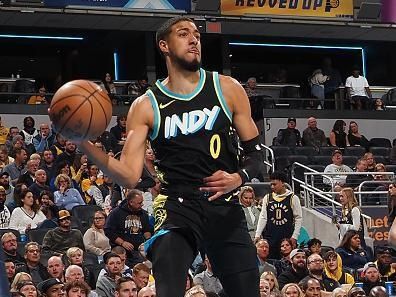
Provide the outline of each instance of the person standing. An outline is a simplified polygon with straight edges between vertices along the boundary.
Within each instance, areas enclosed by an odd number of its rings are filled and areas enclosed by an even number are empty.
[[[300,202],[298,197],[286,187],[287,178],[286,175],[280,172],[275,172],[270,175],[271,188],[272,192],[268,194],[264,197],[255,236],[255,242],[262,236],[265,239],[267,239],[271,247],[269,259],[280,259],[280,244],[283,238],[290,238],[293,244],[293,248],[297,246],[297,241],[302,223],[302,211]]]
[[[352,75],[348,77],[345,84],[347,97],[350,101],[351,109],[355,109],[359,110],[364,109],[368,109],[371,104],[370,100],[372,99],[372,96],[367,79],[360,75],[360,70],[355,66],[352,72]]]
[[[200,33],[192,20],[185,17],[176,17],[166,21],[157,32],[157,45],[166,63],[169,75],[165,80],[157,81],[156,85],[143,96],[134,101],[127,117],[127,136],[119,161],[108,156],[88,141],[82,141],[79,145],[92,161],[110,174],[117,184],[132,188],[136,185],[142,173],[147,136],[151,137],[152,147],[159,162],[160,179],[163,187],[154,207],[156,236],[147,246],[149,257],[152,261],[157,295],[164,297],[183,296],[188,269],[193,261],[199,246],[205,245],[208,257],[228,296],[259,296],[259,279],[255,248],[247,231],[244,215],[234,190],[252,178],[258,176],[263,159],[257,127],[251,118],[248,98],[242,86],[234,79],[201,69],[201,50]],[[229,132],[232,126],[236,128],[246,157],[242,161],[242,165],[238,169],[238,158]]]

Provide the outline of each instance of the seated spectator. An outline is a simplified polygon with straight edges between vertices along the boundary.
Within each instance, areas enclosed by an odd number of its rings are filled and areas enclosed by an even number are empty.
[[[309,275],[302,280],[301,279],[302,284],[304,281],[308,281],[310,278],[315,279],[320,283],[321,290],[328,291],[326,292],[331,292],[336,288],[340,286],[340,284],[335,280],[330,278],[325,274],[324,269],[324,262],[322,258],[319,254],[312,254],[308,257],[307,262],[307,266],[309,273]]]
[[[349,129],[347,139],[351,147],[352,146],[361,146],[367,149],[369,148],[369,142],[365,136],[359,133],[358,126],[357,122],[353,121],[351,121],[349,125]]]
[[[44,250],[51,251],[56,253],[63,254],[71,247],[78,247],[85,251],[85,249],[83,241],[83,237],[80,231],[78,230],[71,229],[71,217],[70,213],[66,210],[60,210],[59,213],[59,218],[58,222],[59,226],[54,229],[50,230],[45,234],[42,245]]]
[[[37,284],[49,278],[49,274],[46,267],[40,263],[41,251],[40,245],[36,242],[28,242],[25,247],[25,254],[24,256],[26,263],[22,265],[17,268],[17,272],[24,272],[30,274],[34,283]]]
[[[156,297],[156,294],[154,289],[150,287],[144,287],[146,288],[142,288],[139,292],[137,297]],[[208,292],[207,295],[208,297],[208,294],[211,292]],[[216,296],[218,296],[217,293]]]
[[[17,265],[25,263],[25,259],[20,255],[17,252],[17,238],[14,233],[10,232],[7,232],[2,235],[1,240],[3,251],[6,259],[7,258],[13,260],[13,262]]]
[[[347,136],[346,132],[345,134],[346,125],[345,121],[341,120],[336,120],[330,133],[330,145],[339,148],[344,148],[348,146],[349,146],[349,142]]]
[[[301,140],[301,135],[298,129],[296,129],[296,119],[294,118],[288,118],[287,123],[287,128],[279,130],[277,136],[275,140],[274,145],[279,146],[285,146],[292,147],[300,146],[302,145]]]
[[[376,251],[377,255],[377,260],[374,262],[377,266],[379,272],[381,276],[385,279],[389,277],[396,272],[395,266],[393,265],[393,261],[392,257],[391,248],[390,248],[386,246],[379,246]]]
[[[10,211],[11,213],[16,206],[16,203],[14,199],[14,188],[10,183],[9,175],[7,172],[3,172],[1,173],[0,174],[0,187],[1,185],[4,189],[6,193],[6,199],[5,204]]]
[[[16,273],[16,267],[12,259],[7,259],[7,257],[4,261],[4,266],[8,281],[9,285],[12,283]]]
[[[5,205],[6,199],[6,191],[3,186],[0,186],[0,229],[5,229],[9,228],[10,219],[11,217],[11,213],[7,206]]]
[[[269,249],[270,249],[268,241],[265,239],[261,239],[256,242],[257,255],[259,263],[259,270],[260,276],[263,272],[267,272],[269,271],[275,274],[276,276],[277,272],[276,267],[267,262],[268,257],[269,253]]]
[[[276,276],[277,275],[270,271],[266,271],[261,274],[260,279],[264,279],[269,283],[270,291],[268,296],[271,297],[280,297],[281,295],[281,293],[279,289],[279,285]]]
[[[83,270],[84,277],[84,281],[88,283],[92,289],[93,288],[94,288],[96,284],[95,276],[94,275],[87,266],[84,265],[83,261],[84,257],[84,253],[83,250],[77,247],[70,247],[66,252],[66,260],[69,265],[75,265],[80,266]]]
[[[104,232],[104,227],[106,220],[106,213],[103,211],[96,211],[94,215],[93,222],[92,226],[85,233],[83,238],[85,247],[87,251],[99,256],[103,256],[105,253],[110,252],[111,248],[109,241]]]
[[[66,281],[65,276],[65,267],[60,256],[53,256],[49,258],[47,264],[47,270],[51,278],[55,278],[60,280],[60,281],[64,282]]]
[[[71,187],[72,183],[71,179],[68,175],[64,174],[59,174],[55,180],[55,185],[58,190],[54,192],[55,204],[61,209],[72,210],[73,207],[80,205],[86,205],[80,193],[77,189]]]
[[[377,286],[373,288],[372,288],[370,292],[369,297],[389,297],[389,295],[386,288],[382,286]]]
[[[58,132],[55,136],[55,141],[53,145],[51,146],[50,150],[52,151],[54,158],[55,159],[65,151],[65,148],[66,138],[59,133]]]
[[[55,134],[53,134],[48,124],[44,123],[40,125],[40,126],[38,135],[35,136],[32,141],[36,152],[38,153],[42,153],[46,150],[48,150],[51,148],[55,141]]]
[[[0,145],[0,171],[3,171],[3,168],[8,165],[14,162],[14,158],[11,157],[7,154],[9,153],[8,148],[4,145]]]
[[[23,296],[32,297],[39,297],[39,293],[34,283],[30,281],[19,282],[16,288],[19,293],[23,294]]]
[[[369,181],[373,179],[373,176],[368,174],[362,175],[358,174],[360,175],[348,175],[346,179],[346,184],[347,186],[353,188],[356,192],[358,189],[360,184],[365,181]],[[354,172],[367,172],[367,161],[362,158],[357,161]]]
[[[343,156],[341,151],[337,149],[333,151],[332,156],[332,164],[327,165],[324,171],[325,175],[327,173],[337,173],[352,172],[352,169],[348,166],[343,164]],[[346,182],[347,175],[338,174],[336,175],[329,175],[332,179],[334,188],[338,187],[342,187]],[[323,177],[323,183],[326,184],[331,185],[331,181],[327,178]]]
[[[88,284],[82,280],[76,280],[78,281],[69,282],[65,284],[64,291],[66,292],[66,296],[64,297],[76,297],[74,296],[83,297],[89,297],[91,292],[91,290]]]
[[[88,162],[87,155],[83,154],[76,154],[74,161],[70,169],[72,175],[72,179],[78,184],[81,185],[82,180],[88,177],[88,167],[87,169]]]
[[[365,291],[360,287],[354,287],[350,289],[348,293],[348,297],[366,297]]]
[[[213,273],[211,264],[207,256],[206,255],[204,262],[206,266],[206,270],[194,276],[193,280],[194,284],[199,285],[200,285],[204,288],[205,292],[210,292],[219,293],[223,288],[221,284],[219,279]]]
[[[390,176],[382,174],[373,174],[375,182],[376,181],[389,181],[390,177]],[[382,163],[377,163],[375,166],[375,172],[379,172],[379,173],[383,172],[387,172],[385,165]],[[385,183],[380,186],[382,186],[381,190],[385,189],[383,188],[387,189],[388,185],[389,184]]]
[[[285,284],[281,291],[281,296],[284,297],[303,297],[304,295],[299,286],[295,283],[288,283],[286,284]]]
[[[375,167],[376,163],[373,154],[371,152],[367,152],[363,157],[367,162],[367,171],[369,172],[373,172],[375,171]]]
[[[349,284],[353,285],[355,282],[353,276],[343,270],[343,266],[341,257],[334,251],[330,251],[325,254],[324,259],[324,269],[326,276],[336,281],[341,285],[345,284]]]
[[[60,280],[56,278],[50,278],[38,284],[37,286],[43,297],[58,297],[63,296],[59,294],[63,294],[64,290],[64,283]]]
[[[321,247],[322,243],[319,239],[315,238],[313,238],[309,240],[307,244],[308,250],[308,256],[313,254],[317,254],[321,255]]]
[[[133,280],[129,277],[122,277],[116,280],[115,297],[133,296],[137,296],[137,292],[138,292],[136,285]]]
[[[128,95],[131,95],[135,97],[136,98],[144,94],[150,86],[148,83],[148,79],[147,76],[141,76],[136,82],[132,82],[128,87]]]
[[[207,297],[207,295],[202,286],[197,285],[195,286],[194,286],[188,290],[186,292],[184,296],[185,297]]]
[[[148,285],[150,276],[150,272],[151,272],[147,265],[146,265],[142,263],[137,263],[133,268],[133,273],[132,278],[136,285],[139,292],[143,287],[145,287]]]
[[[389,212],[388,218],[389,224],[392,225],[396,215],[396,180],[394,180],[388,187],[388,197],[387,201],[388,207],[388,214]]]
[[[30,274],[23,272],[19,272],[18,274],[17,272],[13,280],[13,281],[10,286],[10,292],[17,292],[17,285],[22,282],[29,281],[31,282],[32,280],[32,276],[31,278]]]
[[[24,183],[28,188],[34,183],[35,175],[35,174],[39,167],[39,162],[38,162],[34,160],[28,160],[27,163],[27,171],[18,177],[17,183]]]
[[[321,286],[320,282],[316,279],[314,278],[308,277],[299,282],[299,285],[301,289],[305,296],[306,297],[320,297],[321,295]]]
[[[277,272],[278,277],[282,272],[283,272],[287,270],[291,267],[292,262],[290,258],[290,253],[291,253],[293,249],[293,245],[292,241],[288,238],[285,238],[281,240],[280,247],[280,251],[281,259],[278,261],[273,262]]]
[[[46,96],[46,89],[44,85],[42,85],[38,90],[38,95],[32,95],[28,100],[27,104],[31,105],[42,104],[48,104],[48,103],[45,96]]]
[[[119,246],[116,246],[111,249],[111,252],[116,254],[120,257],[121,261],[121,272],[123,276],[128,277],[132,277],[132,269],[124,263],[126,263],[127,256],[126,255],[126,251],[123,247]],[[102,269],[100,272],[98,277],[104,275],[106,271],[104,270],[106,269]]]
[[[259,284],[260,296],[261,297],[269,297],[270,295],[270,285],[268,281],[263,278],[260,278]]]
[[[93,186],[97,189],[103,182],[103,178],[99,178],[99,169],[96,164],[90,163],[89,163],[87,167],[88,171],[87,178],[83,179],[81,182],[81,189],[84,195],[84,201],[88,204],[94,204],[95,202],[93,195],[94,190],[90,188]],[[103,207],[104,201],[100,201],[99,200],[97,201],[103,205],[98,205],[102,207]],[[88,192],[89,189],[91,189],[90,194]]]
[[[306,257],[305,252],[301,249],[295,249],[291,252],[290,256],[292,263],[291,267],[287,270],[281,273],[278,277],[279,287],[282,288],[287,284],[290,283],[297,283],[308,275],[308,272],[306,268]]]
[[[255,231],[256,230],[260,212],[255,206],[255,194],[253,188],[249,186],[245,186],[241,188],[239,195],[239,201],[242,206],[242,208],[244,212],[249,233],[252,239],[254,239]]]
[[[21,148],[16,148],[14,151],[15,155],[15,159],[14,161],[3,168],[3,172],[7,172],[8,173],[11,180],[11,185],[15,186],[19,177],[27,171],[26,166],[25,168],[25,163],[27,159],[27,153],[25,149]]]
[[[40,209],[40,207],[34,200],[32,192],[26,190],[21,193],[21,199],[19,202],[20,207],[15,208],[11,215],[10,221],[9,228],[17,230],[22,234],[26,234],[30,229],[34,229],[38,227],[46,218]]]
[[[46,217],[47,221],[52,221],[50,222],[46,222],[44,221],[40,227],[43,228],[43,224],[45,224],[48,226],[52,227],[56,227],[57,226],[57,222],[59,210],[57,206],[55,205],[54,201],[54,197],[51,191],[42,191],[39,196],[38,201],[39,206],[40,204],[40,209]]]
[[[66,140],[65,143],[65,150],[61,154],[57,156],[56,161],[57,164],[61,162],[66,162],[69,166],[69,172],[70,170],[70,165],[71,167],[74,162],[74,161],[76,154],[77,148],[75,143],[74,143],[70,140]],[[70,175],[70,172],[67,174]]]
[[[56,162],[56,166],[53,171],[52,174],[52,178],[49,183],[51,192],[54,192],[59,189],[55,186],[55,181],[58,175],[60,174],[64,174],[68,176],[71,180],[71,182],[72,182],[70,187],[76,189],[80,191],[82,189],[76,181],[72,179],[71,170],[69,164],[64,160],[62,161]]]
[[[375,263],[371,262],[367,262],[364,266],[362,273],[363,279],[363,287],[362,287],[366,294],[367,295],[369,295],[372,288],[379,286],[385,287],[385,282],[381,281],[379,272],[377,267]]]
[[[44,169],[38,169],[35,173],[34,177],[35,179],[33,183],[29,186],[28,185],[29,191],[31,191],[32,192],[35,200],[36,202],[38,200],[41,192],[45,191],[49,191],[49,187],[47,184],[47,175]]]
[[[328,146],[326,137],[323,130],[319,129],[317,126],[317,122],[316,118],[312,117],[311,116],[308,120],[308,126],[303,132],[303,137],[302,141],[304,146],[309,146],[314,147],[314,148],[318,153],[319,151],[321,146]]]
[[[114,95],[117,93],[116,90],[112,77],[110,73],[106,73],[105,76],[102,81],[100,85],[109,95]]]
[[[375,98],[374,104],[374,108],[372,108],[376,111],[383,111],[385,110],[385,106],[384,102],[381,98],[377,98],[376,100]]]
[[[99,276],[96,285],[96,291],[100,297],[113,297],[115,292],[116,284],[116,279],[122,276],[121,273],[121,261],[118,255],[110,252],[110,253],[105,254],[104,259],[105,266],[106,272],[103,276]]]
[[[348,230],[345,234],[340,244],[336,249],[336,252],[341,256],[342,262],[344,266],[355,270],[363,267],[369,261],[369,257],[366,251],[361,247],[359,233],[354,230]]]
[[[107,210],[111,209],[111,196],[114,184],[113,181],[109,175],[105,174],[106,175],[103,175],[102,183],[100,184],[97,183],[98,179],[97,178],[95,182],[94,180],[86,193],[90,198],[91,199],[91,203],[95,204],[103,208],[101,209]]]
[[[347,291],[344,289],[340,287],[335,289],[334,289],[331,296],[334,297],[347,297]]]
[[[110,132],[116,141],[116,145],[114,145],[114,153],[116,154],[121,151],[124,145],[126,138],[126,122],[127,116],[125,115],[121,115],[117,116],[117,124],[110,129]]]
[[[360,75],[360,70],[355,66],[352,72],[352,76],[348,77],[345,84],[346,90],[346,95],[349,100],[351,105],[351,109],[361,110],[362,109],[368,109],[371,104],[370,99],[371,101],[372,95],[366,78]]]
[[[84,280],[84,275],[83,270],[80,266],[76,265],[72,265],[68,266],[65,272],[65,275],[66,283],[68,283],[79,280]]]

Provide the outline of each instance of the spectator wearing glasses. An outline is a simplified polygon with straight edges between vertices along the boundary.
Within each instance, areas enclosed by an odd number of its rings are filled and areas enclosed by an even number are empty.
[[[72,183],[71,179],[68,175],[64,174],[59,174],[55,180],[55,185],[58,190],[54,192],[55,204],[61,209],[71,210],[75,206],[82,205],[86,205],[80,193],[76,188],[72,188]]]
[[[17,238],[14,233],[10,232],[9,232],[2,234],[1,240],[2,246],[5,256],[5,258],[11,259],[16,264],[25,263],[25,261],[23,257],[17,253]]]
[[[87,251],[92,253],[98,256],[103,256],[106,252],[110,252],[111,248],[108,237],[104,234],[104,227],[106,220],[106,215],[104,211],[97,211],[94,215],[93,222],[92,226],[85,233],[83,238],[85,247]]]
[[[45,235],[43,241],[43,249],[51,251],[57,253],[64,254],[69,248],[74,247],[78,247],[85,251],[85,249],[83,241],[83,237],[80,231],[78,230],[71,229],[71,217],[70,213],[66,210],[60,210],[59,213],[59,218],[58,222],[59,226],[54,229],[48,231]]]
[[[379,271],[375,263],[371,262],[367,262],[369,263],[366,263],[363,269],[362,275],[363,277],[363,289],[367,295],[371,294],[370,293],[371,289],[377,286],[381,286],[385,287],[385,283],[381,280]]]

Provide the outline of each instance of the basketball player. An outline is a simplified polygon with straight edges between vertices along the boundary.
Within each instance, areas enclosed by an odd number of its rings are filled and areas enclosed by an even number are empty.
[[[133,189],[142,174],[146,140],[149,135],[156,156],[159,162],[157,176],[162,184],[161,194],[154,201],[155,227],[156,233],[147,245],[148,256],[152,259],[157,297],[184,297],[187,272],[199,248],[203,248],[212,264],[214,273],[219,277],[227,296],[232,296],[259,297],[259,278],[255,248],[248,234],[244,214],[234,190],[257,175],[263,160],[257,128],[250,116],[250,106],[245,91],[235,79],[201,69],[201,52],[200,33],[192,20],[184,17],[176,17],[165,22],[157,32],[157,45],[167,65],[168,76],[165,80],[157,81],[156,86],[134,101],[127,118],[127,138],[119,161],[109,157],[88,141],[81,142],[80,146],[90,159],[120,184]],[[232,126],[237,130],[246,156],[239,171],[236,151],[230,136],[230,130]]]
[[[260,213],[255,236],[255,243],[259,240],[261,236],[269,242],[271,248],[269,258],[274,259],[280,259],[280,246],[282,239],[289,238],[293,244],[293,248],[297,248],[297,240],[300,233],[302,222],[302,211],[299,198],[292,192],[286,188],[287,176],[281,172],[275,172],[270,175],[271,188],[272,192],[264,196],[262,208]]]

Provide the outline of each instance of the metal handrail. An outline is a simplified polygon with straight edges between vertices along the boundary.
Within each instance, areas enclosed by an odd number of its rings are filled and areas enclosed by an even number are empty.
[[[362,187],[366,184],[390,184],[393,182],[389,180],[380,181],[376,180],[378,181],[373,180],[375,181],[364,181],[360,184],[358,188],[358,192],[357,192],[359,196],[359,204],[361,207],[362,203],[362,199],[361,195],[364,194],[373,194],[369,192],[371,191],[361,191]],[[387,191],[375,191],[375,194],[386,194],[389,192]],[[365,193],[368,192],[370,193]]]
[[[293,193],[295,190],[294,181],[295,181],[301,184],[308,184],[308,181],[304,171],[305,182],[304,180],[304,182],[299,179],[295,177],[294,178],[295,167],[298,166],[309,171],[313,173],[319,173],[318,171],[311,168],[305,165],[298,162],[294,162],[292,165],[292,178],[293,184],[292,182]],[[324,175],[323,176],[323,177],[328,178],[333,188],[334,184],[333,180],[331,177]],[[319,191],[324,192],[322,191],[318,189]],[[313,182],[312,185],[313,187]]]
[[[269,151],[269,152],[271,156],[271,163],[267,162],[269,161],[264,160],[264,164],[270,167],[271,168],[271,172],[272,174],[275,170],[275,157],[274,152],[270,147],[263,144],[261,144],[262,147],[268,151]]]

